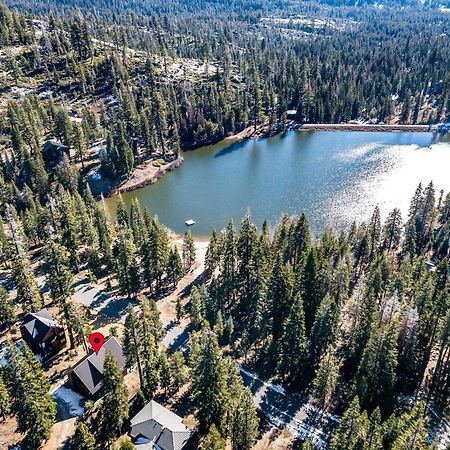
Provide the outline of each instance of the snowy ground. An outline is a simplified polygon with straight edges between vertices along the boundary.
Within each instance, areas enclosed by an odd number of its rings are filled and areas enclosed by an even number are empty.
[[[58,420],[65,420],[72,417],[78,417],[83,415],[84,411],[84,397],[77,393],[71,389],[65,386],[60,386],[52,393],[53,398],[57,405],[58,415]]]
[[[335,428],[340,419],[336,416],[330,415],[307,403],[302,402],[297,396],[288,394],[282,386],[275,384],[262,381],[253,373],[241,368],[240,370],[244,379],[244,383],[250,388],[253,394],[255,403],[260,407],[272,425],[289,430],[294,436],[305,440],[307,439],[314,443],[315,448],[321,449],[326,448],[326,444],[330,431]]]

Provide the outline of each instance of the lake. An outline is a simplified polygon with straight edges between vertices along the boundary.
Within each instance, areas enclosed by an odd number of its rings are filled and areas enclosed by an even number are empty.
[[[438,197],[439,190],[450,191],[450,139],[432,133],[324,131],[291,132],[266,139],[239,142],[225,141],[184,154],[185,161],[182,165],[153,184],[138,190],[121,194],[128,205],[134,197],[153,214],[157,214],[161,222],[179,234],[189,228],[184,224],[187,219],[192,219],[197,223],[190,228],[196,237],[210,236],[213,227],[220,231],[232,217],[237,223],[248,211],[259,226],[266,217],[273,226],[284,212],[294,214],[307,213],[313,231],[317,236],[327,225],[341,229],[349,226],[353,220],[365,220],[369,218],[375,206],[379,205],[383,217],[395,207],[399,207],[406,218],[410,200],[419,182],[427,184],[433,179]],[[115,211],[116,197],[105,200],[111,211]]]

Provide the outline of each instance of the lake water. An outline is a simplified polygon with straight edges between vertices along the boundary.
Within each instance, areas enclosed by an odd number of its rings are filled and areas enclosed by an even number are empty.
[[[128,205],[133,198],[138,198],[142,207],[149,207],[151,214],[157,214],[163,224],[180,233],[187,229],[185,220],[192,219],[197,223],[191,229],[195,236],[209,236],[213,227],[220,231],[232,217],[237,223],[248,211],[259,226],[266,217],[273,226],[284,212],[294,214],[307,213],[313,232],[317,235],[328,225],[341,229],[348,226],[354,220],[361,221],[369,218],[375,205],[379,205],[383,217],[395,207],[400,207],[406,218],[409,202],[419,182],[426,184],[433,180],[438,196],[440,188],[450,192],[450,140],[430,133],[353,132],[339,131],[333,132],[313,131],[309,132],[289,132],[267,139],[233,142],[227,141],[186,153],[184,163],[154,184],[122,195]],[[117,198],[107,199],[108,207],[114,212]]]

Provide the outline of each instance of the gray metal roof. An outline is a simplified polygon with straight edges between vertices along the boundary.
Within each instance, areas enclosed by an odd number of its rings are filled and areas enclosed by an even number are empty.
[[[182,418],[172,412],[158,403],[152,400],[131,420],[131,436],[135,438],[142,436],[154,443],[163,450],[179,450],[183,449],[191,437],[193,432],[182,423]]]
[[[123,369],[125,365],[125,357],[124,357],[121,345],[115,337],[110,337],[103,345],[98,354],[93,353],[81,360],[72,370],[86,387],[92,395],[98,392],[101,386],[102,376],[105,356],[107,350],[111,352],[117,361],[120,369]]]

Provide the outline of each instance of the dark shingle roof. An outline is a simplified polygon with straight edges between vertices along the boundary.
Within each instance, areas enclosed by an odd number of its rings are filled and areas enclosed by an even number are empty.
[[[131,421],[131,435],[134,439],[140,436],[147,438],[150,441],[154,443],[163,450],[182,450],[185,446],[193,434],[193,431],[186,427],[182,422],[183,419],[155,401],[150,401]]]
[[[50,328],[63,328],[50,314],[47,309],[43,309],[35,313],[30,313],[26,315],[22,324],[23,327],[32,339],[38,342],[42,342],[47,334]]]
[[[98,354],[93,353],[81,360],[72,370],[92,395],[99,391],[101,384],[104,362],[107,350],[111,352],[117,361],[120,369],[122,369],[125,365],[125,358],[120,344],[115,337],[110,337],[103,345]]]

